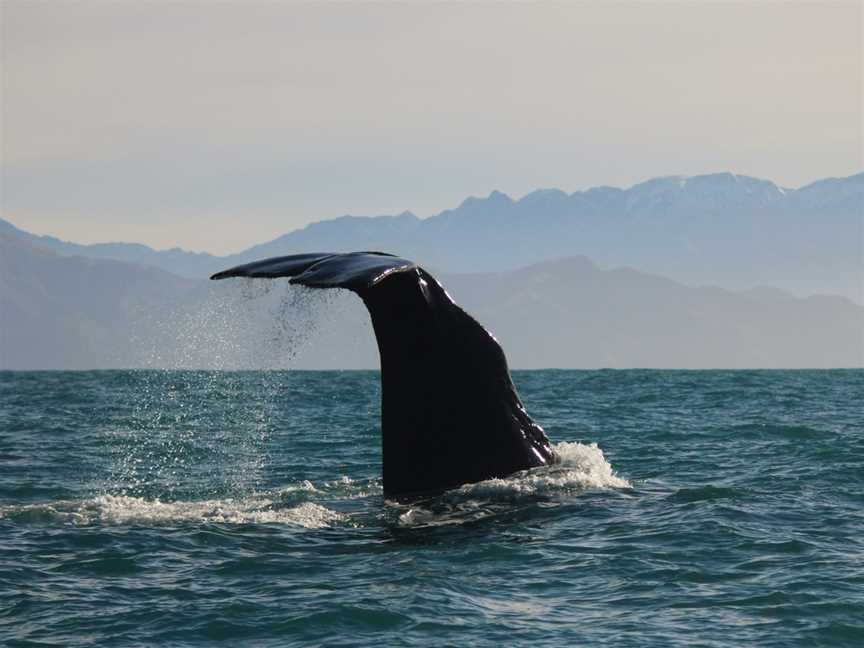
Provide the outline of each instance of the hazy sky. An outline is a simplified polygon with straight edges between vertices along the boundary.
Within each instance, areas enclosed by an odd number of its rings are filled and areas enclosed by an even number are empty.
[[[222,253],[239,250],[313,221],[348,213],[367,215],[411,210],[423,217],[495,188],[517,197],[537,188],[556,187],[570,191],[601,184],[626,186],[654,176],[731,170],[796,187],[822,177],[849,175],[862,170],[863,3],[706,2],[458,3],[137,2],[2,1],[2,215],[24,229],[82,242],[125,240]]]

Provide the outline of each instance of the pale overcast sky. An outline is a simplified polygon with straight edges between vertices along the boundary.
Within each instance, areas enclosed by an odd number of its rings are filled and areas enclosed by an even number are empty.
[[[369,215],[411,210],[424,217],[497,188],[517,198],[537,188],[582,189],[601,184],[627,186],[654,176],[731,170],[795,187],[823,177],[851,175],[862,170],[862,29],[862,2],[699,2],[462,3],[124,2],[2,0],[2,216],[27,230],[81,242],[124,240],[226,254],[315,221],[344,214]]]

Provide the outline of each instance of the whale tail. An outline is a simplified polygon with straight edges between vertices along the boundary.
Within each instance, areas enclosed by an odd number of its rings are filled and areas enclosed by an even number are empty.
[[[306,254],[272,258],[243,265],[212,275],[212,280],[233,277],[290,277],[290,283],[317,288],[343,288],[355,292],[364,302],[370,314],[381,357],[382,406],[383,489],[387,497],[427,494],[559,461],[543,429],[529,417],[513,385],[502,348],[485,328],[459,307],[431,275],[411,261],[379,252],[358,252],[345,254]]]

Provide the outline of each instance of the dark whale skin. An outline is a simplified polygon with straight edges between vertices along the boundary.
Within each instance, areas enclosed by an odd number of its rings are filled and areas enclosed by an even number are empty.
[[[317,288],[344,288],[359,294],[370,314],[381,358],[383,483],[384,496],[399,499],[438,493],[464,484],[505,477],[521,470],[557,463],[559,459],[543,429],[529,417],[515,389],[502,348],[492,334],[458,306],[430,274],[409,260],[378,252],[359,252],[343,254],[301,254],[248,263],[213,275],[212,280],[233,277],[290,277],[291,283]]]

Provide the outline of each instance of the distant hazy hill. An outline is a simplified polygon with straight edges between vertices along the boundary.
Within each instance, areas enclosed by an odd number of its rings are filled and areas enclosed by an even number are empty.
[[[456,275],[447,282],[455,299],[468,305],[480,321],[487,322],[510,354],[514,365],[522,367],[549,367],[764,368],[864,366],[864,309],[843,298],[820,296],[798,299],[773,288],[736,292],[715,288],[692,288],[662,277],[625,268],[608,271],[600,270],[586,258],[571,258],[536,265],[503,275]]]
[[[151,333],[146,325],[149,316],[179,308],[188,294],[201,281],[181,278],[155,268],[135,265],[119,261],[60,256],[8,234],[0,233],[0,368],[30,368],[34,369],[127,367],[141,364],[130,351],[134,337]]]
[[[157,251],[143,244],[118,242],[85,245],[64,241],[51,236],[38,236],[22,230],[5,220],[0,219],[0,235],[15,236],[36,247],[64,256],[79,256],[97,259],[110,259],[152,266],[190,278],[199,278],[213,274],[211,268],[221,266],[224,262],[221,258],[205,253],[194,253],[177,248]]]
[[[94,368],[127,367],[247,368],[278,367],[345,368],[378,366],[371,324],[359,298],[342,291],[316,291],[288,286],[287,281],[247,280],[213,282],[181,278],[158,269],[111,260],[59,256],[17,237],[0,234],[0,368]],[[715,288],[690,288],[670,280],[625,269],[603,271],[582,257],[546,262],[511,272],[440,276],[453,297],[500,338],[513,367],[823,367],[864,366],[864,309],[840,297],[794,298],[773,288],[737,293]]]
[[[220,258],[176,249],[158,252],[132,243],[79,246],[37,236],[39,243],[59,253],[119,259],[157,266],[184,276],[202,277],[228,265],[265,257],[311,251],[384,250],[411,257],[428,266],[447,272],[478,272],[510,270],[549,259],[586,254],[604,268],[626,265],[668,276],[689,285],[712,284],[741,289],[771,284],[799,295],[818,293],[839,294],[861,302],[864,270],[864,174],[816,182],[797,190],[782,189],[770,181],[725,173],[703,176],[658,178],[624,189],[601,187],[569,194],[553,189],[536,191],[516,201],[497,191],[484,198],[468,198],[459,207],[422,220],[408,212],[395,216],[367,217],[349,216],[318,222],[232,256]]]

